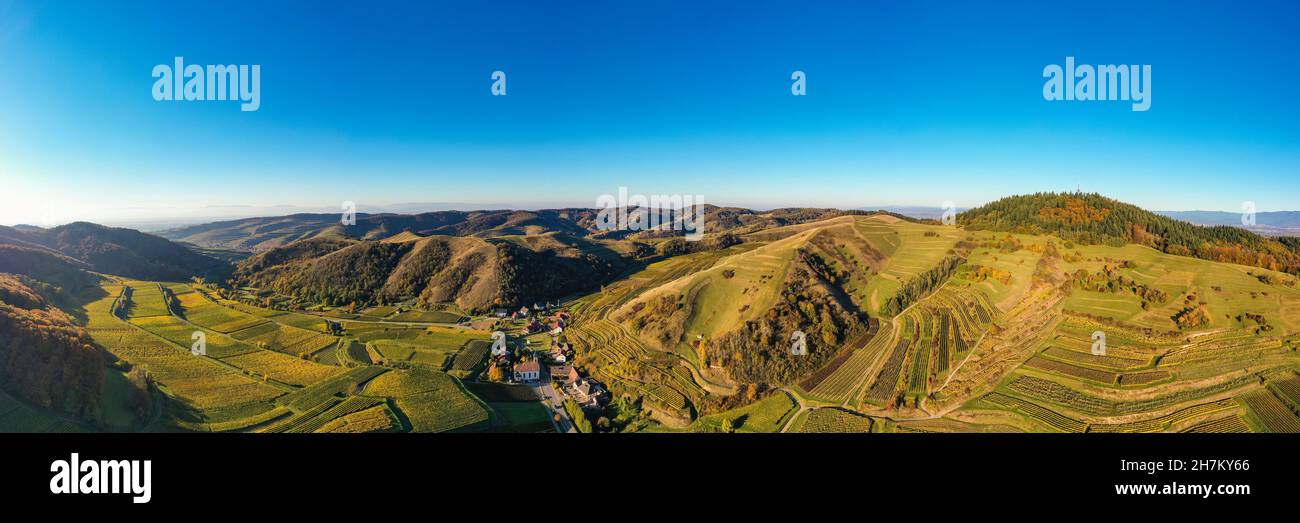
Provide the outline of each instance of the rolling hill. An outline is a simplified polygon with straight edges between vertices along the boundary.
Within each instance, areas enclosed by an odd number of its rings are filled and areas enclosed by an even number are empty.
[[[258,252],[321,236],[370,240],[380,240],[408,232],[418,235],[471,236],[483,238],[560,233],[573,237],[616,239],[658,238],[664,235],[657,231],[602,231],[597,227],[597,209],[553,209],[533,211],[495,210],[491,211],[442,211],[409,215],[393,214],[356,214],[356,225],[341,225],[341,214],[298,214],[286,216],[235,220],[183,227],[159,232],[165,238],[202,247]],[[767,228],[818,220],[842,213],[833,209],[780,209],[764,211],[706,205],[705,210],[705,233],[731,231],[746,232]]]
[[[513,306],[552,299],[593,288],[626,268],[623,258],[604,245],[553,233],[539,236],[490,238],[443,236],[423,237],[407,232],[379,241],[317,238],[299,241],[260,253],[239,264],[233,282],[236,286],[270,289],[283,296],[294,298],[300,305],[319,304],[333,306],[395,303],[412,298],[425,305],[452,304],[463,310],[481,312],[495,306]]]
[[[83,262],[94,271],[136,278],[160,280],[186,280],[193,276],[221,279],[228,275],[231,267],[227,262],[197,253],[187,247],[159,237],[124,228],[113,228],[85,222],[77,222],[48,229],[24,226],[14,227],[0,227],[0,243],[19,246],[43,248]]]
[[[238,262],[231,279],[191,284],[160,281],[214,261],[161,238],[84,224],[52,229],[0,228],[0,380],[9,394],[32,404],[17,427],[65,428],[51,412],[89,421],[136,413],[108,426],[124,431],[150,419],[163,430],[305,432],[348,425],[367,430],[509,430],[511,407],[479,402],[458,380],[482,377],[491,329],[519,332],[527,322],[486,315],[498,307],[554,301],[571,316],[561,334],[528,334],[526,347],[566,341],[576,349],[567,363],[604,384],[635,415],[616,425],[661,430],[944,432],[1289,431],[1300,425],[1300,303],[1294,238],[1271,239],[1231,227],[1198,227],[1093,194],[1038,194],[1006,198],[960,214],[954,226],[881,212],[787,209],[759,212],[712,206],[706,240],[692,243],[658,230],[619,235],[594,229],[586,210],[457,212],[359,217],[356,229],[305,216],[195,228],[224,249],[236,244],[259,250]],[[209,354],[195,359],[187,349],[193,332],[206,332]],[[157,387],[160,416],[135,392]],[[128,384],[127,369],[139,369],[141,387]],[[618,417],[615,410],[593,409],[590,416]],[[341,331],[329,327],[320,315],[333,317]],[[807,351],[793,350],[801,332]]]
[[[42,288],[40,283],[24,277],[0,273],[0,385],[7,392],[42,407],[81,418],[96,420],[100,414],[100,400],[106,361],[89,334],[69,316],[32,286]]]
[[[1207,227],[1197,226],[1095,194],[1071,193],[1040,193],[1004,198],[958,215],[959,223],[970,229],[1054,235],[1077,243],[1116,245],[1131,243],[1149,246],[1170,254],[1192,256],[1209,260],[1238,263],[1296,274],[1300,272],[1300,251],[1294,244],[1264,237],[1238,227],[1220,225]]]
[[[842,408],[884,421],[885,431],[1143,431],[1188,430],[1203,423],[1263,430],[1286,423],[1224,399],[1250,390],[1250,384],[1292,383],[1300,338],[1300,295],[1295,276],[1271,269],[1164,252],[1196,240],[1222,247],[1237,237],[1258,249],[1276,249],[1283,244],[1244,232],[1201,228],[1175,223],[1115,201],[1068,196],[1020,197],[971,212],[956,227],[906,221],[888,215],[849,216],[752,232],[723,252],[689,253],[654,265],[574,304],[580,319],[567,334],[583,348],[589,368],[623,393],[640,396],[665,424],[687,428],[696,416],[716,421],[730,412],[747,412],[735,392],[783,388],[797,395],[805,409]],[[791,353],[790,333],[797,328],[808,334],[808,356]],[[1095,330],[1109,338],[1107,357],[1097,357],[1088,346]],[[841,325],[850,312],[863,328],[837,331],[821,324]]]

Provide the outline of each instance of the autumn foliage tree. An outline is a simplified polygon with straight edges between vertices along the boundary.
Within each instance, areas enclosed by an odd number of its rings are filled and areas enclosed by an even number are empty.
[[[40,406],[94,421],[98,420],[101,412],[100,400],[104,377],[105,362],[101,351],[93,342],[90,336],[65,313],[49,305],[44,297],[32,290],[21,277],[9,274],[0,274],[0,381],[8,392]]]
[[[1004,198],[964,212],[958,216],[958,222],[972,230],[990,230],[1029,234],[1052,234],[1075,243],[1119,246],[1130,243],[1145,245],[1170,254],[1195,257],[1213,261],[1243,264],[1296,274],[1300,274],[1300,240],[1267,238],[1239,227],[1225,226],[1202,227],[1167,217],[1093,193],[1037,193]]]

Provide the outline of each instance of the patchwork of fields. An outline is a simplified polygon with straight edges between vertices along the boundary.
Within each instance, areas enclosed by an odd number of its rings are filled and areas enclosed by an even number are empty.
[[[573,319],[561,335],[536,334],[528,343],[572,342],[580,371],[599,380],[620,400],[636,401],[657,430],[771,432],[1300,432],[1300,291],[1293,276],[1264,269],[1171,255],[1143,246],[1077,245],[1048,236],[982,232],[879,216],[852,215],[746,233],[745,242],[656,258],[596,292],[563,303]],[[531,396],[518,399],[475,381],[488,374],[491,329],[521,326],[455,312],[410,310],[409,304],[285,311],[224,299],[209,285],[107,278],[80,301],[88,334],[111,355],[109,394],[120,400],[132,369],[142,370],[160,394],[141,413],[115,409],[112,424],[97,426],[59,417],[0,394],[0,428],[36,432],[111,430],[242,432],[355,432],[548,431],[552,413]],[[850,314],[847,329],[816,338],[822,357],[785,382],[745,383],[714,350],[743,352],[718,341],[749,327],[773,340],[775,316],[801,310],[803,319],[832,314],[816,308],[823,295],[785,292],[794,272]],[[650,330],[641,310],[673,319]],[[775,362],[798,355],[768,353],[761,356]]]
[[[485,430],[511,421],[505,415],[496,415],[450,374],[453,359],[464,365],[483,359],[488,332],[430,325],[348,322],[343,337],[329,335],[323,319],[309,314],[278,311],[217,299],[203,289],[188,284],[109,280],[84,304],[89,334],[124,368],[141,368],[162,394],[152,415],[119,428],[150,431],[331,432]],[[96,429],[40,412],[6,397],[0,397],[0,425],[15,431],[55,432]],[[406,366],[405,370],[355,362],[338,354],[353,345],[373,344],[377,354]],[[199,355],[193,350],[201,337],[204,351]],[[536,429],[536,416],[522,421]]]

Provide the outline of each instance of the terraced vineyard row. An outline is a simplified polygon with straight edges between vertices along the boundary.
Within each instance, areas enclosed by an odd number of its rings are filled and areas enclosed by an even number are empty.
[[[1300,433],[1300,419],[1287,405],[1268,390],[1256,390],[1243,395],[1238,399],[1264,427],[1271,432],[1288,433]]]
[[[903,318],[903,324],[900,336],[872,385],[866,399],[878,402],[883,402],[891,400],[898,381],[913,337],[917,335],[919,328],[909,315]]]
[[[1300,407],[1300,377],[1292,376],[1287,378],[1279,380],[1273,383],[1273,387],[1280,397],[1288,401],[1293,406]]]
[[[1070,432],[1075,433],[1084,432],[1088,429],[1088,424],[1071,418],[1032,402],[995,392],[985,396],[981,399],[992,404],[1013,410],[1063,432]]]
[[[1250,338],[1209,339],[1194,344],[1186,348],[1172,352],[1164,357],[1161,362],[1162,366],[1209,362],[1216,360],[1225,360],[1235,362],[1260,352],[1277,351],[1284,351],[1282,338],[1272,337]]]
[[[1089,432],[1163,432],[1176,425],[1222,412],[1238,409],[1237,403],[1231,399],[1227,399],[1186,408],[1165,416],[1144,421],[1116,424],[1092,424],[1089,428]]]
[[[1025,362],[1025,367],[1050,373],[1059,374],[1109,385],[1115,385],[1119,378],[1119,374],[1115,372],[1094,369],[1075,365],[1042,356],[1036,356]]]
[[[295,433],[307,433],[314,432],[329,422],[347,415],[382,404],[383,400],[375,398],[355,397],[349,397],[317,415],[309,418],[289,428],[284,432]]]
[[[1195,389],[1186,389],[1152,398],[1137,399],[1130,401],[1114,401],[1076,390],[1057,382],[1026,375],[1019,375],[1005,388],[1013,393],[1094,416],[1117,416],[1151,411],[1242,387],[1258,381],[1258,377],[1251,375],[1238,376],[1215,384]]]
[[[810,391],[814,396],[838,403],[846,401],[852,396],[864,379],[872,363],[880,354],[884,350],[890,347],[893,332],[892,323],[880,321],[878,330],[870,339],[866,346],[857,350],[829,376]]]
[[[670,356],[653,351],[623,326],[607,318],[611,312],[649,289],[712,266],[722,256],[717,251],[673,258],[653,265],[635,276],[608,286],[599,293],[581,298],[568,307],[574,312],[575,321],[564,334],[583,353],[594,360],[593,375],[607,384],[632,390],[646,396],[663,405],[679,411],[688,410],[695,399],[706,394],[691,372],[682,366],[691,365],[689,361],[676,355]]]
[[[319,416],[325,412],[342,403],[343,400],[335,398],[330,398],[326,401],[318,404],[306,411],[273,424],[260,431],[267,433],[277,433],[286,432],[299,425]]]
[[[372,379],[386,372],[387,368],[367,366],[350,369],[329,379],[289,394],[277,399],[276,403],[297,410],[307,409],[326,401],[333,397],[344,393],[353,385],[363,385]]]
[[[913,333],[909,345],[905,347],[901,362],[908,370],[900,376],[906,381],[900,386],[911,397],[925,396],[940,383],[989,327],[998,313],[988,302],[987,298],[979,291],[955,288],[950,285],[925,298],[906,312],[902,317]],[[875,401],[887,400],[894,390],[878,379],[869,398]],[[892,354],[885,368],[892,373],[892,364],[896,363]]]
[[[1204,423],[1195,426],[1185,431],[1189,433],[1247,433],[1251,432],[1249,427],[1243,419],[1239,416],[1234,416]]]

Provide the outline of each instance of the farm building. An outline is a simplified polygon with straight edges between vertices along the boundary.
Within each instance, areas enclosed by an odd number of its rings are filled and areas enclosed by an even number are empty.
[[[590,377],[577,379],[568,389],[574,400],[582,405],[589,406],[600,406],[608,403],[610,395],[608,391],[600,383]]]
[[[560,363],[567,363],[567,357],[562,350],[556,348],[552,348],[548,353],[548,357],[553,361]]]
[[[528,335],[536,333],[546,331],[546,326],[536,320],[532,320],[529,324],[525,326],[522,330],[523,335]]]
[[[577,371],[575,368],[569,365],[553,365],[548,367],[551,379],[561,381],[566,385],[570,384],[578,380],[579,378]]]

